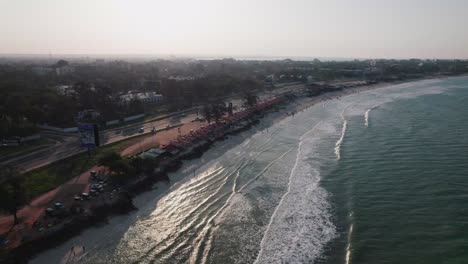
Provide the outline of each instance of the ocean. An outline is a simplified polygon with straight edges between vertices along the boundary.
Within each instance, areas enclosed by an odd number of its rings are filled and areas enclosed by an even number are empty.
[[[123,216],[109,218],[109,223],[91,228],[59,246],[38,255],[30,263],[324,263],[468,263],[468,210],[464,208],[468,203],[468,77],[451,78],[417,81],[359,93],[321,102],[276,123],[268,117],[252,129],[217,144],[200,158],[186,162],[181,170],[170,175],[171,184],[159,183],[152,190],[136,197],[135,203],[139,210]],[[78,257],[67,254],[72,246],[86,246],[86,252]]]

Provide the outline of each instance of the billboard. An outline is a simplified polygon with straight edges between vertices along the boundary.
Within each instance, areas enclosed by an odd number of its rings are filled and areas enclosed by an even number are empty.
[[[79,124],[78,126],[80,143],[82,147],[91,148],[95,148],[93,147],[99,146],[99,133],[98,128],[96,124]]]

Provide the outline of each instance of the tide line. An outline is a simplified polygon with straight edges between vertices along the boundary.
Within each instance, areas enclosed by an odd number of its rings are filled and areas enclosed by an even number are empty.
[[[347,240],[347,246],[346,250],[345,263],[348,264],[350,263],[351,257],[351,239],[353,231],[353,225],[352,222],[349,228]]]
[[[273,222],[273,221],[276,217],[278,210],[281,206],[282,205],[285,198],[290,192],[291,190],[291,186],[292,178],[295,172],[299,162],[301,150],[302,145],[304,137],[315,130],[317,126],[318,126],[323,122],[321,121],[320,121],[311,129],[302,135],[299,140],[298,150],[297,151],[295,163],[291,171],[289,178],[288,184],[288,188],[285,194],[281,197],[280,201],[274,211],[272,215],[265,231],[262,239],[260,243],[260,250],[254,263],[254,264],[258,264],[259,260],[263,253],[265,245],[266,238],[269,232],[270,232],[270,228]]]
[[[369,113],[371,110],[372,109],[367,109],[364,116],[365,122],[365,126],[368,127],[369,125]]]
[[[341,156],[341,146],[343,142],[347,128],[347,121],[344,116],[344,113],[346,110],[350,105],[349,105],[345,108],[344,108],[340,115],[341,115],[341,119],[343,120],[343,123],[341,135],[338,141],[336,142],[335,147],[335,154],[337,158],[337,160],[340,160]]]

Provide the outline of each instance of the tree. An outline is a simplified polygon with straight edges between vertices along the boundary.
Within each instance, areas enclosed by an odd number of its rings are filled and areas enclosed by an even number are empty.
[[[136,99],[132,99],[129,101],[128,108],[129,114],[140,114],[144,112],[144,106],[141,100]]]
[[[227,112],[228,111],[229,116],[231,116],[233,113],[233,106],[232,102],[229,102],[228,108]]]
[[[207,121],[209,124],[211,121],[211,113],[210,106],[208,105],[204,105],[203,108],[203,115],[204,117]]]
[[[130,173],[131,169],[127,161],[122,158],[120,154],[114,151],[110,151],[102,154],[98,161],[99,165],[108,167],[110,171],[117,175],[117,176],[121,176]]]
[[[138,174],[139,173],[143,172],[144,161],[145,160],[138,156],[130,160],[130,166],[132,166]]]
[[[252,93],[248,92],[247,91],[244,95],[245,104],[250,107],[253,106],[257,104],[258,96],[257,96]]]
[[[109,169],[117,175],[119,176],[123,176],[129,174],[131,170],[131,168],[126,160],[122,159],[121,159],[114,162],[109,165]]]
[[[57,67],[62,67],[67,66],[70,64],[65,60],[59,60],[56,64]]]
[[[220,119],[223,115],[225,110],[225,107],[224,102],[220,101],[218,102],[216,102],[211,105],[211,112],[214,118],[216,123],[218,123]]]
[[[9,133],[12,125],[12,120],[8,115],[4,114],[0,114],[0,138],[6,137]]]
[[[17,215],[19,208],[27,202],[27,196],[25,192],[24,183],[24,178],[20,175],[19,171],[12,167],[2,168],[2,173],[0,187],[0,209],[9,213],[14,216],[14,225],[19,223]]]
[[[122,159],[121,155],[114,151],[107,151],[102,154],[98,161],[99,165],[106,166],[108,166],[114,162],[119,160]]]

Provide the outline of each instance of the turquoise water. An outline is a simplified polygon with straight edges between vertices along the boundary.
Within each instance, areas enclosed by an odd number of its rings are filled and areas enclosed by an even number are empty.
[[[172,185],[157,184],[154,190],[136,197],[135,205],[140,209],[128,215],[111,218],[108,224],[89,229],[60,246],[37,256],[31,263],[311,263],[468,263],[468,212],[465,208],[468,204],[468,116],[468,77],[419,81],[356,94],[318,103],[295,115],[274,123],[268,117],[251,130],[218,143],[199,159],[186,162],[181,170],[170,175]],[[70,258],[67,254],[72,246],[86,245],[86,254]]]
[[[440,94],[422,95],[415,98],[398,100],[383,105],[371,111],[369,117],[370,121],[368,128],[364,125],[361,117],[354,117],[350,119],[345,141],[342,147],[342,160],[324,177],[323,186],[333,194],[332,203],[336,214],[340,219],[340,227],[342,231],[341,241],[335,241],[335,248],[346,248],[345,244],[350,244],[350,263],[468,263],[468,255],[466,250],[468,246],[468,166],[468,89],[456,89],[456,87],[468,88],[467,79],[458,79],[431,84],[431,85],[452,88]],[[341,250],[341,256],[329,263],[341,263],[345,253]],[[352,233],[348,232],[352,224]]]

